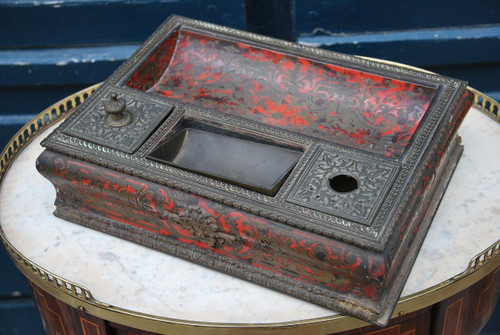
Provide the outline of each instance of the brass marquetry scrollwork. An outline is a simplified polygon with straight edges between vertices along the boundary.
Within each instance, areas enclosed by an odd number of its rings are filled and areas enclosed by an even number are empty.
[[[14,263],[27,278],[35,284],[54,296],[76,308],[84,309],[89,313],[125,325],[145,330],[160,332],[166,329],[173,329],[181,333],[189,333],[202,329],[204,334],[218,334],[233,330],[237,328],[246,329],[247,333],[265,333],[272,329],[283,326],[285,331],[290,327],[289,323],[262,325],[252,328],[252,325],[241,324],[237,325],[217,324],[177,320],[148,315],[108,305],[95,299],[87,288],[62,278],[42,268],[25,257],[10,243],[0,228],[0,237]],[[400,309],[404,308],[406,313],[420,309],[455,293],[459,292],[496,268],[500,265],[500,241],[498,241],[471,260],[466,270],[449,281],[402,299],[396,308],[395,315],[403,313]],[[85,100],[97,89],[99,85],[95,85],[70,96],[49,107],[18,131],[2,152],[0,158],[0,183],[18,154],[37,136],[44,130],[69,115],[71,111]],[[363,326],[357,319],[339,315],[311,320],[293,321],[299,332],[302,328],[308,332],[323,329],[327,323],[332,327],[339,330],[345,330]],[[467,88],[475,94],[474,107],[500,123],[500,104],[471,87]],[[209,225],[207,226],[210,231],[207,238],[210,243],[224,243],[225,234]],[[191,220],[196,218],[196,213],[200,214],[198,219],[203,219],[203,213],[193,212],[188,216]]]

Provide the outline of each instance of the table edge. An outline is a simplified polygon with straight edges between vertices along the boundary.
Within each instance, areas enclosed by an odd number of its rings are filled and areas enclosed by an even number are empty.
[[[272,329],[276,332],[289,334],[302,333],[306,331],[325,332],[348,330],[370,325],[353,317],[340,315],[286,322],[245,324],[241,323],[216,323],[182,320],[145,314],[109,305],[95,299],[88,289],[48,271],[28,259],[11,245],[0,226],[0,238],[14,263],[27,279],[51,295],[73,307],[109,321],[152,332],[173,331],[180,334],[189,334],[195,331],[201,334],[223,334],[243,329],[248,334],[262,334]],[[482,252],[472,258],[465,271],[446,281],[424,290],[400,299],[391,318],[404,315],[432,305],[465,289],[487,275],[500,266],[500,239]],[[9,142],[0,156],[0,188],[4,176],[19,153],[44,130],[69,115],[73,109],[89,97],[101,84],[96,84],[60,100],[43,111],[19,130]],[[477,90],[467,87],[475,96],[473,106],[499,123],[500,104]]]

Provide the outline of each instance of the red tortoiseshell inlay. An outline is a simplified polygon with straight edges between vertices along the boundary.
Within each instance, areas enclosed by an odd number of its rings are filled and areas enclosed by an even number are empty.
[[[57,196],[63,198],[72,197],[73,201],[67,208],[72,208],[85,215],[94,215],[160,235],[203,249],[209,249],[218,254],[245,262],[252,266],[296,279],[300,282],[306,282],[343,292],[356,298],[377,301],[384,278],[387,274],[386,262],[383,256],[375,252],[367,251],[340,241],[329,240],[315,234],[288,227],[204,198],[103,168],[46,151],[38,160],[47,160],[41,172],[50,176],[57,187]],[[225,235],[235,237],[213,246],[209,245],[201,228],[209,224]],[[192,222],[191,229],[185,226],[183,215],[190,212],[187,220]]]
[[[341,67],[233,41],[182,29],[164,43],[129,80],[127,85],[144,91],[155,92],[170,98],[265,123],[366,151],[395,158],[401,156],[435,95],[436,89]],[[172,48],[175,38],[177,43],[172,56]],[[152,73],[162,73],[158,80]],[[156,78],[154,85],[151,78]]]
[[[127,82],[127,86],[144,91],[148,89],[156,83],[166,70],[174,53],[179,30],[175,30],[163,45],[159,48],[141,65]]]

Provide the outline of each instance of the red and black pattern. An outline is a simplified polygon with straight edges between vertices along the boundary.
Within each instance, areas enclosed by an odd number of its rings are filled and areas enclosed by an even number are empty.
[[[171,34],[164,44],[159,47],[137,70],[129,79],[127,83],[127,86],[144,91],[149,89],[151,87],[158,81],[162,74],[166,71],[175,50],[178,34],[178,29]]]
[[[167,40],[128,81],[127,86],[158,93],[170,98],[239,116],[374,153],[396,158],[401,156],[435,95],[436,89],[325,63],[220,38],[183,29]],[[172,57],[172,44],[176,37],[178,42]],[[155,78],[149,73],[160,73],[162,78]],[[159,53],[168,55],[159,58]]]
[[[162,235],[199,248],[211,250],[220,255],[242,261],[260,269],[331,289],[363,299],[377,302],[387,269],[383,255],[365,250],[345,243],[328,239],[243,212],[231,207],[181,191],[132,177],[127,175],[46,151],[38,160],[43,161],[43,168],[39,165],[40,171],[56,185],[58,199],[71,199],[67,206],[78,206],[72,209],[96,218],[102,217],[125,226],[129,225],[152,233]],[[199,220],[195,215],[193,225],[199,227],[205,219],[228,236],[236,237],[213,247],[182,224],[178,218],[191,208],[199,209]]]

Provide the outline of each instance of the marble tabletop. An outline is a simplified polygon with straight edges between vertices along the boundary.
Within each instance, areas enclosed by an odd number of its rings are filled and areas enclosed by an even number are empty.
[[[27,258],[43,268],[89,289],[98,301],[142,313],[163,317],[200,322],[231,323],[264,323],[287,322],[333,316],[335,312],[174,257],[53,217],[55,193],[53,186],[35,170],[35,158],[43,151],[39,143],[49,132],[45,132],[36,138],[17,158],[5,177],[0,190],[0,224],[8,241]],[[457,275],[465,270],[471,258],[499,240],[500,230],[498,220],[500,213],[500,128],[493,120],[472,108],[460,130],[465,150],[428,233],[402,294],[406,296],[433,286]]]

